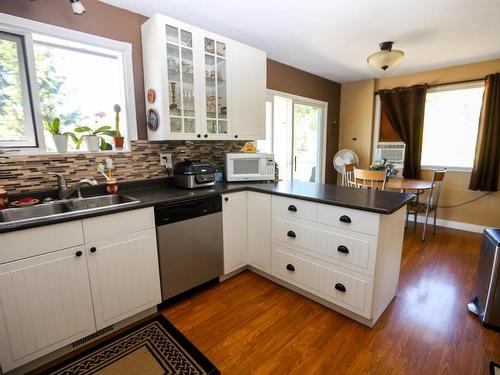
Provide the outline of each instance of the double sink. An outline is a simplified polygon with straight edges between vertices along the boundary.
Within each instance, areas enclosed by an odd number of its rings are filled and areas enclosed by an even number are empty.
[[[108,207],[114,207],[128,205],[140,202],[132,197],[121,195],[103,195],[93,197],[68,199],[55,201],[22,208],[11,208],[0,210],[0,223],[16,222],[29,220],[37,218],[69,215],[76,212],[85,212],[94,211]]]

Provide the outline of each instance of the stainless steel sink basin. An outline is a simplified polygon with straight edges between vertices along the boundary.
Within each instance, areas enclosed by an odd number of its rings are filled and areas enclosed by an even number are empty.
[[[79,198],[55,201],[24,208],[12,208],[0,210],[0,223],[29,220],[37,218],[68,215],[74,212],[87,211],[93,211],[112,206],[120,206],[127,205],[139,202],[139,201],[127,196],[121,195],[104,195],[95,197],[83,198]]]

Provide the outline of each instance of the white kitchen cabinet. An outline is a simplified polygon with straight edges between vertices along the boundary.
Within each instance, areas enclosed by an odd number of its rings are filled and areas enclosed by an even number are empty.
[[[271,195],[249,191],[247,192],[248,222],[248,264],[265,272],[270,272],[271,260]]]
[[[96,331],[85,251],[83,245],[42,255],[34,256],[27,259],[6,263],[0,266],[0,361],[3,371],[8,371],[91,334]]]
[[[88,259],[88,266],[94,306],[97,329],[101,329],[156,305],[161,302],[161,298],[155,229],[148,229],[141,231],[123,235],[86,244],[86,248]]]
[[[148,128],[148,139],[153,140],[192,140],[265,139],[266,61],[266,56],[264,52],[210,32],[162,15],[156,14],[143,24],[141,30],[146,95],[151,88],[156,94],[154,99],[150,96],[146,101],[146,111],[154,110],[158,115],[159,122],[157,129]]]
[[[0,322],[0,365],[3,371],[9,371],[66,346],[103,328],[153,307],[161,302],[161,297],[154,216],[154,211],[151,207],[46,226],[0,234]]]
[[[267,60],[265,52],[235,41],[230,41],[228,48],[228,60],[232,63],[230,64],[231,88],[231,129],[233,138],[238,139],[264,140],[266,137],[266,111],[265,107],[267,79]]]
[[[247,225],[248,221],[247,216],[247,191],[222,195],[223,231],[224,265],[224,275],[247,265],[247,253],[248,243],[247,238],[248,232]]]

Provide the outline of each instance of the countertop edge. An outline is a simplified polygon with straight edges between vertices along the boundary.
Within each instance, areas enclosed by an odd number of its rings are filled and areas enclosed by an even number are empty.
[[[414,195],[410,194],[398,204],[389,209],[362,207],[342,202],[338,202],[309,196],[278,191],[273,191],[255,186],[236,186],[227,186],[223,191],[207,191],[206,194],[201,193],[194,197],[177,197],[170,199],[163,199],[152,202],[139,202],[117,207],[106,207],[101,210],[89,212],[81,211],[67,216],[53,217],[45,217],[28,221],[16,223],[15,222],[0,224],[0,234],[26,229],[38,227],[94,217],[106,215],[138,209],[157,206],[169,203],[187,201],[197,199],[238,192],[247,191],[293,198],[317,203],[330,205],[385,215],[390,215],[406,205],[413,199]],[[134,190],[130,191],[125,191],[123,194],[134,198]]]

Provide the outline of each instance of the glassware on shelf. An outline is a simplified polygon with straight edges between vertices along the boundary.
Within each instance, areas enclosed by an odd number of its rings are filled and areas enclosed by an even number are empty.
[[[221,57],[225,57],[226,55],[226,47],[225,43],[219,42],[217,42],[217,55]]]
[[[178,44],[178,29],[175,27],[168,25],[166,25],[166,41],[174,44]]]
[[[182,119],[179,117],[170,117],[170,126],[171,132],[176,133],[181,133],[182,131]]]
[[[170,90],[171,98],[169,107],[171,111],[178,108],[176,94],[176,82],[170,82]]]
[[[213,39],[205,38],[205,52],[211,54],[215,54],[215,42]]]
[[[185,31],[186,30],[181,30],[181,44],[182,46],[192,48],[192,36],[191,32]]]

